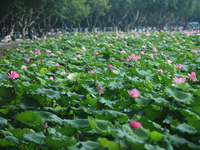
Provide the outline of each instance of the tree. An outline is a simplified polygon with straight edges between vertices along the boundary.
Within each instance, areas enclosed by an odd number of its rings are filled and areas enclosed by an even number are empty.
[[[94,28],[97,24],[100,16],[104,16],[110,9],[111,6],[108,4],[109,0],[87,0],[87,1],[86,5],[87,3],[90,7],[91,8],[90,13],[87,17],[86,19],[87,25],[88,25],[91,32],[93,32]]]

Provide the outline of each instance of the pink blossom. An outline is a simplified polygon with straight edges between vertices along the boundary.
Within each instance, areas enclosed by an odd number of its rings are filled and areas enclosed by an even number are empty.
[[[92,70],[91,71],[87,71],[89,72],[87,73],[94,74],[96,73]]]
[[[194,49],[196,50],[192,50],[192,53],[198,53],[198,49]]]
[[[57,64],[56,62],[56,66],[59,66],[58,62]]]
[[[36,54],[40,55],[41,53],[39,49],[36,53]]]
[[[46,50],[46,53],[51,53],[51,50]]]
[[[152,58],[154,58],[154,55],[149,56]]]
[[[42,63],[45,61],[42,59],[41,62]]]
[[[57,53],[61,55],[61,51],[57,51]]]
[[[177,78],[175,75],[175,79],[174,77],[172,82],[174,83],[178,82],[176,83],[185,82],[186,79],[184,78],[179,77],[181,78]]]
[[[142,51],[139,53],[144,55],[145,53],[146,52]]]
[[[114,45],[110,43],[109,45],[112,46]]]
[[[76,60],[79,60],[75,57],[72,57]]]
[[[127,52],[123,50],[121,52],[125,54]]]
[[[28,68],[25,66],[23,64],[21,68],[22,70]]]
[[[186,55],[184,55],[185,60],[186,59]]]
[[[177,68],[182,69],[183,66],[179,63],[177,66]]]
[[[130,96],[136,98],[139,97],[139,93],[138,95],[139,91],[137,89],[133,89],[133,90],[129,92],[128,91],[129,95],[132,95]]]
[[[171,60],[167,60],[167,64],[171,65],[172,61]]]
[[[162,52],[161,54],[164,56],[165,54]]]
[[[98,55],[100,53],[98,52],[94,52],[94,55]]]
[[[124,61],[124,58],[120,58],[120,61]]]
[[[85,51],[86,51],[86,49],[83,45],[82,49]]]
[[[98,89],[99,93],[100,96],[103,89],[103,86],[101,84]]]
[[[162,69],[158,69],[158,73],[159,72],[163,73],[163,70]]]
[[[74,48],[77,49],[77,47]]]
[[[129,60],[134,60],[135,56],[135,54],[131,54],[131,57],[130,55],[128,60],[127,58],[127,62],[131,61]]]
[[[112,65],[110,63],[108,66],[109,69],[112,69]]]
[[[118,74],[118,70],[114,71],[113,72],[113,73]]]
[[[77,54],[78,57],[83,56],[81,54]]]
[[[134,58],[135,60],[140,59],[141,59],[141,56],[140,55]]]
[[[192,81],[197,81],[196,74],[197,73],[193,72],[190,74],[188,72],[188,77],[186,78],[188,78]]]
[[[51,53],[52,56],[54,56],[54,53]]]
[[[11,71],[11,75],[9,72],[8,75],[9,75],[8,78],[13,80],[19,77],[19,73],[18,75],[16,71]]]
[[[138,130],[140,128],[141,124],[140,122],[135,121],[131,121],[130,124],[131,129],[136,130]]]
[[[27,57],[26,62],[30,62],[30,58],[28,58]]]
[[[158,51],[154,46],[153,51],[154,52],[158,52]]]
[[[50,78],[50,80],[53,80],[54,79],[51,75]]]
[[[61,75],[65,75],[65,71],[63,71],[62,70]]]

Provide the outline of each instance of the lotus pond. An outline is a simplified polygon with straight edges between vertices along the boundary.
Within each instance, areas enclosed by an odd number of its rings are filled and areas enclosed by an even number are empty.
[[[26,40],[21,43],[0,60],[0,148],[12,150],[16,149],[27,150],[47,149],[86,150],[153,150],[200,149],[200,40],[200,32],[196,31],[170,32],[166,31],[154,32],[133,32],[125,33],[121,32],[115,33],[75,33],[59,35],[42,39],[33,40]]]

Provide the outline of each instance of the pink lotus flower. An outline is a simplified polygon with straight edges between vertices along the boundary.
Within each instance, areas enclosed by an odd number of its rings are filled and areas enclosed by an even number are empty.
[[[83,56],[81,54],[77,54],[77,57]]]
[[[158,73],[159,72],[163,73],[163,70],[162,69],[158,69]]]
[[[22,70],[28,68],[25,66],[23,64],[21,68]]]
[[[46,53],[51,53],[51,50],[46,50]]]
[[[99,93],[100,96],[103,89],[103,86],[100,85],[98,89]]]
[[[27,57],[26,62],[30,62],[30,58],[28,58]]]
[[[171,65],[172,61],[171,60],[167,60],[167,64]]]
[[[141,56],[140,55],[134,58],[135,60],[140,59],[141,59]]]
[[[54,53],[51,53],[52,56],[54,56]]]
[[[186,79],[184,78],[179,77],[181,78],[177,78],[175,75],[175,79],[174,77],[172,82],[174,83],[178,83],[185,82]]]
[[[45,61],[42,59],[41,62],[42,63]]]
[[[125,54],[127,52],[123,50],[121,52]]]
[[[40,55],[41,53],[39,49],[36,53],[36,54]]]
[[[194,49],[196,50],[192,50],[192,53],[198,53],[198,49]]]
[[[177,68],[182,69],[183,66],[179,63],[177,66]]]
[[[94,52],[94,55],[98,55],[100,53],[98,52]]]
[[[110,63],[108,66],[109,69],[112,69],[112,65]]]
[[[136,130],[138,130],[140,128],[141,124],[140,122],[135,121],[131,121],[130,124],[131,129]]]
[[[113,72],[113,73],[118,74],[118,70],[114,71]]]
[[[92,70],[91,71],[87,71],[89,72],[87,73],[94,74],[96,73]]]
[[[58,62],[57,64],[56,62],[56,66],[59,66]]]
[[[50,80],[53,80],[54,79],[51,75],[50,78]]]
[[[154,52],[158,52],[158,50],[154,47],[152,51]]]
[[[61,51],[57,51],[57,53],[61,55]]]
[[[8,75],[9,75],[8,78],[13,80],[19,77],[19,73],[18,75],[16,71],[11,71],[11,75],[9,72]]]
[[[128,92],[130,96],[131,94],[131,97],[135,98],[139,97],[139,93],[138,95],[139,91],[137,89],[133,89],[133,90],[129,92]]]
[[[192,81],[197,81],[196,74],[197,73],[193,72],[190,74],[188,72],[188,77],[186,78],[188,78]]]
[[[65,75],[65,71],[63,71],[62,70],[61,75]]]
[[[186,59],[186,55],[184,55],[185,60]]]
[[[79,60],[75,57],[74,58],[75,60]]]
[[[131,57],[130,55],[128,60],[127,58],[127,62],[131,61],[129,60],[134,60],[135,56],[135,54],[131,54]]]
[[[140,54],[144,55],[146,53],[143,51],[141,51]]]

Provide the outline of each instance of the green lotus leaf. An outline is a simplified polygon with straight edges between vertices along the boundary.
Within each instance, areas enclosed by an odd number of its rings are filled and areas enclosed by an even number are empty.
[[[24,138],[22,136],[23,133],[27,134],[34,133],[33,131],[27,128],[22,128],[24,129],[16,128],[18,129],[14,129],[10,131],[13,135],[15,137],[20,140],[24,140]]]
[[[1,129],[7,125],[8,123],[7,119],[5,119],[1,117],[0,118],[0,129]]]
[[[102,149],[102,147],[100,143],[93,141],[86,140],[88,141],[78,142],[77,142],[76,146],[70,147],[67,149],[72,150],[81,150],[79,149],[84,150],[88,150],[92,149],[90,150],[95,149]]]
[[[103,148],[108,148],[110,150],[116,150],[120,148],[121,148],[123,147],[119,147],[119,144],[112,141],[110,141],[106,138],[98,138],[97,141],[101,144]]]
[[[91,128],[93,132],[101,134],[107,134],[111,131],[107,128],[113,127],[112,123],[110,121],[95,119],[91,117],[88,117],[88,120]]]
[[[48,98],[52,99],[56,99],[57,100],[61,98],[60,93],[58,91],[51,89],[42,88],[39,88],[35,90],[39,93],[37,94],[45,94]]]
[[[5,136],[7,137],[3,138],[9,142],[13,142],[16,147],[19,146],[19,141],[20,143],[19,139],[15,138],[17,137],[11,136]]]
[[[165,148],[161,148],[161,147],[157,145],[145,144],[145,149],[148,150],[167,150]],[[173,150],[173,148],[171,149],[167,149],[169,150]]]
[[[185,92],[181,90],[174,87],[165,87],[165,91],[166,93],[169,97],[173,97],[174,99],[175,100],[179,102],[181,102],[187,104],[191,104],[193,102],[193,98],[192,94],[188,93]]]
[[[158,142],[162,140],[163,138],[162,139],[162,134],[156,131],[151,131],[153,132],[149,132],[149,135],[151,139],[155,142]]]
[[[32,127],[41,123],[42,122],[41,118],[40,118],[38,113],[35,113],[31,111],[26,111],[21,113],[16,115],[16,118],[21,122],[31,127]]]
[[[42,120],[43,123],[48,122],[55,122],[59,124],[62,124],[63,119],[62,119],[56,115],[50,112],[46,111],[35,111],[33,112],[37,113]]]
[[[14,143],[12,141],[8,141],[5,139],[0,139],[0,145],[1,147],[14,146]]]
[[[89,127],[90,127],[88,120],[89,119],[82,119],[74,118],[76,119],[72,120],[63,119],[62,124],[65,125],[70,125],[74,128],[79,129],[83,129]]]
[[[194,134],[198,132],[197,131],[194,127],[192,127],[185,123],[181,123],[183,124],[179,124],[176,126],[176,130],[177,129],[184,133],[185,132],[190,134]]]
[[[76,144],[76,139],[74,137],[62,138],[57,138],[49,136],[46,137],[42,139],[45,141],[45,142],[48,148],[53,149],[58,149],[64,147],[70,147]]]
[[[122,83],[114,81],[115,82],[109,82],[108,84],[108,88],[112,90],[117,89],[121,89],[125,86],[122,85]]]
[[[37,133],[25,134],[22,134],[22,137],[26,140],[30,142],[32,142],[39,145],[43,145],[45,143],[43,139],[44,137],[45,139],[45,135],[41,132]]]

